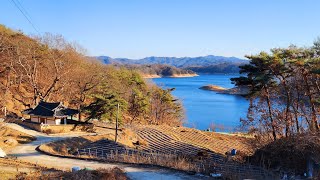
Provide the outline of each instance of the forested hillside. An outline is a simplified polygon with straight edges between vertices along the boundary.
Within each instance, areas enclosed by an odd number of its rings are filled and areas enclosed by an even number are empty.
[[[145,82],[138,72],[121,67],[122,68],[102,64],[85,56],[82,52],[81,48],[64,40],[62,36],[49,34],[39,37],[29,37],[20,32],[16,32],[0,25],[0,107],[2,115],[5,106],[10,113],[21,115],[21,111],[29,107],[33,107],[41,101],[61,101],[70,106],[79,109],[81,113],[82,120],[89,118],[97,118],[104,121],[114,121],[116,114],[117,104],[120,104],[121,122],[126,123],[159,124],[180,124],[183,117],[182,105],[172,97],[171,93],[172,89],[167,90],[163,90],[156,86]]]
[[[217,73],[221,74],[238,73],[239,73],[240,69],[239,66],[246,64],[248,63],[246,62],[244,63],[223,63],[215,65],[195,67],[188,67],[185,69],[190,70],[198,73],[207,74]]]
[[[197,74],[191,70],[182,69],[174,67],[174,66],[159,64],[154,64],[150,65],[116,65],[120,67],[125,67],[139,72],[143,75],[148,76],[169,77],[188,76],[196,76]]]
[[[134,60],[130,59],[122,58],[113,58],[106,56],[101,56],[97,57],[100,61],[106,64],[112,64],[131,65],[135,64],[136,65],[153,65],[157,64],[168,65],[187,70],[191,70],[197,73],[238,73],[239,71],[238,65],[248,64],[247,60],[240,59],[235,57],[229,57],[217,56],[209,55],[211,56],[195,57],[184,57],[180,58],[172,57],[148,57],[141,59]]]

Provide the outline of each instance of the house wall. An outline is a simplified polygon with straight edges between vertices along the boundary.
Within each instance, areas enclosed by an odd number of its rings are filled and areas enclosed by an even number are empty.
[[[52,117],[53,118],[49,117],[45,117],[45,122],[46,122],[45,124],[53,125],[57,125],[64,124],[63,120],[59,118],[56,119]],[[32,122],[40,123],[40,122],[39,118],[41,117],[35,116],[31,116],[30,119]]]
[[[54,119],[46,119],[46,124],[52,125],[56,125],[56,123]]]
[[[39,116],[31,116],[31,121],[34,122],[39,122],[38,117]]]
[[[60,119],[55,119],[55,124],[58,125],[63,124],[63,121]]]
[[[44,132],[50,134],[58,133],[75,132],[90,132],[94,131],[94,125],[90,123],[81,124],[77,124],[57,125],[42,124],[30,122],[26,121],[16,120],[15,123],[23,125],[41,132]]]

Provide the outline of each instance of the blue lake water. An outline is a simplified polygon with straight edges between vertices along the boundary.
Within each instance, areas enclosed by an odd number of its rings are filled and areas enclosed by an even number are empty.
[[[218,128],[218,131],[231,131],[240,125],[240,119],[241,117],[245,118],[246,116],[247,110],[249,103],[246,99],[240,96],[233,95],[217,94],[216,92],[198,89],[205,85],[211,84],[221,86],[227,88],[231,88],[235,86],[231,83],[230,78],[238,76],[236,75],[200,75],[200,76],[189,78],[156,78],[151,80],[162,88],[177,88],[173,91],[173,95],[182,101],[184,107],[186,112],[186,121],[185,126],[189,127],[193,127],[201,130],[209,128],[210,124],[212,123],[219,126],[224,126],[224,128]]]

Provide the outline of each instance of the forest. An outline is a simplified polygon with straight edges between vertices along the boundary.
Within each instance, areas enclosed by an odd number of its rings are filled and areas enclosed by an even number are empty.
[[[156,75],[162,77],[169,77],[179,75],[195,75],[196,73],[191,70],[181,69],[173,66],[162,64],[158,64],[140,65],[133,65],[126,64],[128,65],[116,65],[121,67],[123,67],[122,66],[139,72],[144,75]]]
[[[246,56],[250,60],[250,64],[240,66],[240,72],[242,76],[230,79],[238,86],[245,85],[250,87],[250,92],[247,96],[250,101],[250,106],[248,110],[247,118],[241,120],[243,127],[250,131],[262,135],[266,135],[271,140],[276,140],[282,137],[288,137],[304,133],[319,133],[320,105],[320,39],[318,38],[311,47],[299,47],[292,45],[286,48],[277,48],[271,49],[270,53],[262,52],[256,55]]]
[[[4,116],[4,107],[11,114],[20,116],[22,110],[35,106],[41,101],[54,102],[61,101],[67,106],[78,109],[80,113],[80,120],[97,119],[102,121],[113,122],[117,113],[117,106],[119,103],[120,109],[120,123],[158,124],[181,125],[184,114],[181,103],[170,94],[175,89],[162,89],[149,82],[146,82],[136,70],[102,64],[96,60],[85,55],[85,50],[75,43],[67,42],[62,36],[58,35],[46,34],[42,36],[26,36],[21,32],[12,30],[0,24],[0,110],[0,114]]]

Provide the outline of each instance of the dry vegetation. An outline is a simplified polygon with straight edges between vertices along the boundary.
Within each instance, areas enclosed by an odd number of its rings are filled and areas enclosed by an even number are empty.
[[[311,160],[318,164],[320,163],[320,133],[305,133],[307,134],[302,134],[285,138],[285,137],[273,142],[269,143],[257,150],[253,156],[249,160],[253,163],[257,164],[262,165],[266,168],[271,169],[275,169],[283,171],[292,172],[295,174],[302,174],[306,172],[306,169],[308,160]]]
[[[19,144],[28,143],[36,139],[36,138],[32,136],[19,131],[14,130],[8,127],[4,126],[4,124],[0,124],[0,147],[5,151],[9,150]]]
[[[159,130],[166,133],[173,137],[178,138],[180,141],[197,146],[197,147],[206,148],[216,153],[223,155],[228,152],[232,149],[236,149],[243,152],[248,155],[254,151],[251,145],[251,138],[245,137],[238,135],[230,135],[204,131],[182,127],[171,127],[165,125],[161,126],[158,126]]]
[[[238,151],[243,152],[243,156],[250,154],[253,150],[249,144],[250,139],[244,137],[205,132],[189,128],[164,126],[160,126],[137,126],[125,129],[121,132],[118,144],[114,142],[114,136],[111,134],[92,136],[84,136],[63,141],[46,144],[41,146],[40,149],[49,153],[59,155],[85,158],[103,160],[114,162],[121,162],[139,164],[146,164],[157,165],[185,171],[206,173],[219,172],[231,174],[237,171],[251,173],[253,177],[262,173],[261,169],[252,166],[246,171],[247,166],[237,161],[243,157],[236,156],[228,158],[225,153],[236,147]]]
[[[45,167],[42,167],[38,165],[26,162],[11,158],[0,158],[0,178],[1,180],[12,179],[20,179],[16,177],[20,175],[21,174],[28,174],[37,172],[37,173],[41,172],[45,173],[49,172],[53,172],[57,171],[53,169],[49,169]]]
[[[93,135],[95,136],[90,135],[78,137],[70,138],[65,140],[52,142],[52,143],[45,144],[39,147],[41,151],[47,152],[51,154],[68,156],[74,153],[79,149],[83,148],[92,143],[102,140],[107,140],[114,141],[115,139],[115,130],[103,128],[96,128],[99,133],[99,135]],[[118,143],[130,148],[135,148],[134,144],[138,141],[143,142],[134,132],[129,129],[123,128],[122,130],[118,132]]]
[[[116,168],[111,169],[107,169],[87,170],[82,170],[74,172],[63,172],[61,171],[43,174],[43,172],[39,171],[38,171],[31,173],[20,173],[16,175],[16,179],[23,180],[32,180],[36,179],[49,180],[126,180],[128,179],[125,174],[124,171],[116,167]]]
[[[20,32],[15,32],[0,24],[0,109],[7,108],[9,114],[16,114],[21,117],[21,111],[28,108],[36,106],[41,100],[49,102],[63,102],[65,105],[80,110],[80,120],[96,119],[109,122],[114,122],[116,118],[118,103],[121,109],[119,117],[120,123],[160,124],[179,125],[182,123],[183,115],[182,105],[179,101],[175,101],[171,93],[172,90],[164,90],[151,83],[146,82],[137,71],[110,65],[103,65],[93,58],[89,58],[84,54],[82,49],[74,43],[69,43],[61,35],[53,35],[48,33],[40,37],[29,37]],[[0,117],[4,116],[4,112],[0,111]]]
[[[37,179],[48,180],[59,180],[63,179],[68,180],[126,180],[127,178],[123,170],[116,167],[111,169],[84,170],[73,172],[62,171],[53,169],[49,169],[38,165],[14,159],[7,158],[2,160],[0,157],[0,179],[3,180],[11,179],[12,180],[33,180]]]

